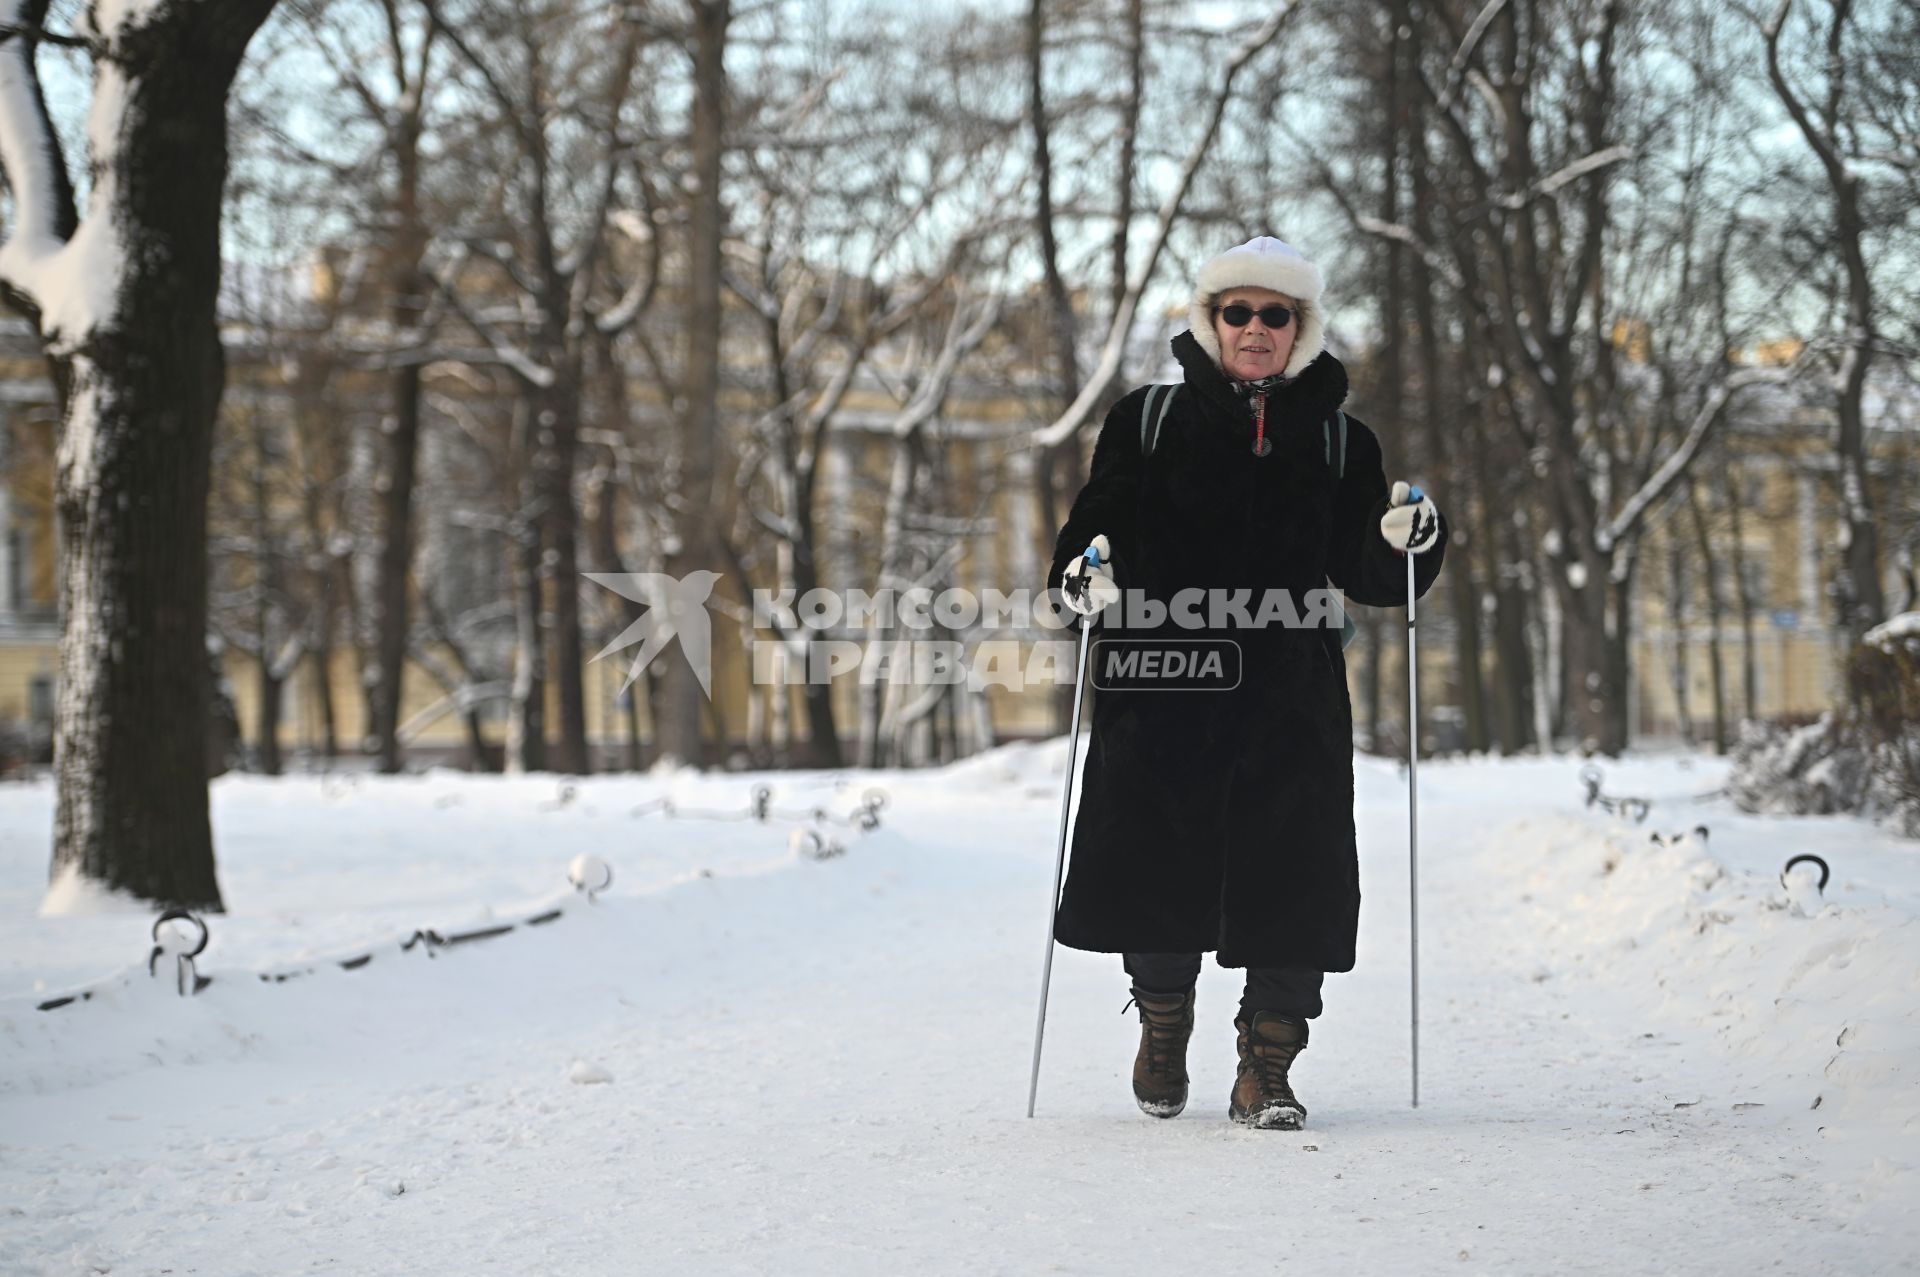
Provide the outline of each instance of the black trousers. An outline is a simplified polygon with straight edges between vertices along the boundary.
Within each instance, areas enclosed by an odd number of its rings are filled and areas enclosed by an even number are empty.
[[[1321,993],[1324,972],[1305,968],[1248,968],[1240,1006],[1242,1019],[1258,1011],[1275,1012],[1304,1020],[1319,1016],[1323,1008]],[[1203,958],[1203,954],[1124,953],[1124,967],[1136,987],[1150,992],[1183,993],[1196,985]]]

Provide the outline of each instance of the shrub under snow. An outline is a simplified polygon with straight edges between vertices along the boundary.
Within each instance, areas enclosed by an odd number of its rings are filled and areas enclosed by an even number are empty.
[[[1920,613],[1905,613],[1868,632],[1848,661],[1846,706],[1807,725],[1793,728],[1747,723],[1735,752],[1729,792],[1739,807],[1752,812],[1786,814],[1858,813],[1879,819],[1911,837],[1920,837]]]

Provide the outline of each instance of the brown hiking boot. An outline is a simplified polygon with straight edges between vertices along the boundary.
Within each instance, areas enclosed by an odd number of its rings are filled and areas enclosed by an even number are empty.
[[[1189,1081],[1186,1069],[1186,1051],[1194,1024],[1194,990],[1179,994],[1155,994],[1135,987],[1130,1005],[1138,1008],[1143,1033],[1133,1069],[1132,1083],[1136,1101],[1144,1113],[1161,1118],[1171,1118],[1183,1111],[1188,1097]]]
[[[1239,1065],[1230,1101],[1230,1117],[1234,1122],[1266,1129],[1300,1130],[1307,1112],[1289,1086],[1288,1071],[1294,1059],[1307,1043],[1308,1031],[1305,1023],[1266,1011],[1254,1013],[1251,1022],[1237,1018]]]

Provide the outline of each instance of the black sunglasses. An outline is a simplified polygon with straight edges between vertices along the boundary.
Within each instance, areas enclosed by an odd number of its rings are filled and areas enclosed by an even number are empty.
[[[1293,320],[1294,312],[1287,307],[1275,304],[1260,308],[1257,312],[1251,307],[1243,304],[1233,304],[1223,307],[1215,307],[1214,313],[1223,318],[1231,327],[1245,327],[1257,313],[1263,325],[1271,329],[1283,329]]]

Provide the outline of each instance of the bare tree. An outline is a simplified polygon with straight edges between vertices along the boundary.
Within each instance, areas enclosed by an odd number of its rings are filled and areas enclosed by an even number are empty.
[[[599,302],[609,224],[632,156],[624,122],[645,31],[624,9],[592,13],[567,1],[520,0],[505,11],[452,15],[433,7],[437,27],[460,58],[502,131],[512,176],[501,211],[513,225],[462,227],[462,261],[490,266],[484,284],[453,269],[438,276],[439,291],[497,361],[517,376],[525,402],[521,433],[525,463],[515,590],[523,613],[509,766],[527,770],[543,766],[546,636],[538,632],[543,602],[551,611],[551,649],[560,715],[557,769],[578,774],[591,770],[584,697],[577,477],[584,366],[600,328],[630,324],[633,314]],[[515,298],[510,314],[496,321],[493,298]]]
[[[225,375],[214,311],[219,287],[221,194],[226,171],[226,97],[248,44],[273,0],[154,0],[88,8],[80,35],[62,39],[85,49],[94,63],[85,215],[42,94],[36,60],[48,7],[44,0],[7,0],[0,4],[0,163],[13,196],[14,220],[0,254],[0,295],[36,327],[64,410],[57,474],[63,615],[55,737],[56,801],[53,866],[150,900],[221,909],[207,809],[205,747],[208,717],[206,504],[212,431]]]
[[[1446,243],[1434,244],[1406,226],[1378,228],[1406,238],[1457,280],[1455,295],[1473,318],[1475,334],[1497,357],[1489,372],[1500,386],[1524,451],[1545,483],[1541,511],[1574,725],[1585,743],[1612,752],[1625,746],[1630,694],[1630,612],[1639,537],[1744,387],[1781,378],[1781,369],[1710,366],[1712,380],[1693,389],[1686,410],[1667,415],[1651,410],[1645,388],[1624,372],[1616,343],[1640,296],[1621,297],[1622,264],[1639,261],[1630,251],[1609,251],[1627,237],[1616,171],[1635,162],[1664,126],[1647,76],[1633,84],[1633,114],[1622,107],[1621,79],[1639,18],[1617,0],[1522,6],[1491,0],[1469,20],[1446,6],[1424,11],[1437,26],[1426,46],[1450,54],[1425,59],[1418,80],[1446,139],[1447,180],[1434,183],[1448,207]],[[1562,28],[1579,33],[1572,43],[1558,38]]]
[[[914,536],[908,524],[915,505],[930,492],[925,477],[927,427],[940,414],[962,361],[988,336],[1000,316],[1000,298],[992,294],[980,298],[955,297],[949,318],[904,380],[907,399],[889,427],[894,451],[881,536],[881,586],[898,592],[937,583],[936,574],[951,565],[942,547],[930,547],[925,536]],[[903,744],[907,734],[947,696],[948,686],[938,684],[906,690],[910,685],[874,680],[863,687],[860,764],[865,767],[924,760],[906,756]]]
[[[385,45],[382,69],[388,82],[377,91],[350,69],[344,76],[370,115],[381,123],[392,171],[380,202],[386,211],[382,252],[390,324],[401,342],[421,330],[431,286],[423,271],[430,236],[422,189],[423,144],[434,83],[439,24],[430,11],[411,13],[397,0],[381,0]],[[414,540],[414,501],[421,420],[421,372],[419,362],[401,358],[391,373],[390,417],[381,428],[385,451],[380,493],[381,521],[376,616],[377,637],[372,734],[381,772],[399,772],[402,762],[398,731],[407,653],[409,582]]]
[[[687,50],[692,62],[693,98],[690,133],[691,187],[687,203],[688,229],[685,374],[681,384],[679,507],[676,512],[676,538],[667,560],[669,573],[679,578],[717,564],[717,539],[712,510],[720,423],[722,243],[727,212],[722,187],[728,80],[724,61],[732,15],[731,0],[687,0],[691,21]],[[689,662],[674,662],[663,673],[663,702],[653,706],[663,752],[684,762],[698,764],[706,760],[701,717],[702,692]]]
[[[1192,138],[1176,177],[1163,198],[1154,229],[1141,258],[1131,266],[1118,305],[1107,320],[1097,360],[1074,399],[1050,423],[1033,433],[1034,446],[1048,450],[1077,435],[1119,384],[1128,343],[1142,299],[1151,286],[1175,222],[1179,217],[1196,176],[1208,157],[1228,106],[1234,99],[1234,85],[1247,66],[1275,41],[1297,9],[1291,0],[1284,0],[1230,52],[1217,75],[1203,111],[1204,123]]]
[[[1869,211],[1866,168],[1875,159],[1904,171],[1909,217],[1916,170],[1920,170],[1920,141],[1897,125],[1883,141],[1873,107],[1892,103],[1863,102],[1848,73],[1855,50],[1864,35],[1852,0],[1831,0],[1827,7],[1822,54],[1811,90],[1795,87],[1781,61],[1781,42],[1792,8],[1792,0],[1780,0],[1763,27],[1769,83],[1820,165],[1831,218],[1822,246],[1840,258],[1845,289],[1844,334],[1833,376],[1837,394],[1835,447],[1842,514],[1845,521],[1844,568],[1835,579],[1841,623],[1854,641],[1886,616],[1880,576],[1878,526],[1868,464],[1864,402],[1869,377],[1880,341],[1881,309],[1868,259],[1870,236],[1879,229]],[[1911,55],[1906,85],[1897,91],[1911,95]],[[1807,101],[1808,92],[1824,91],[1817,104]]]

